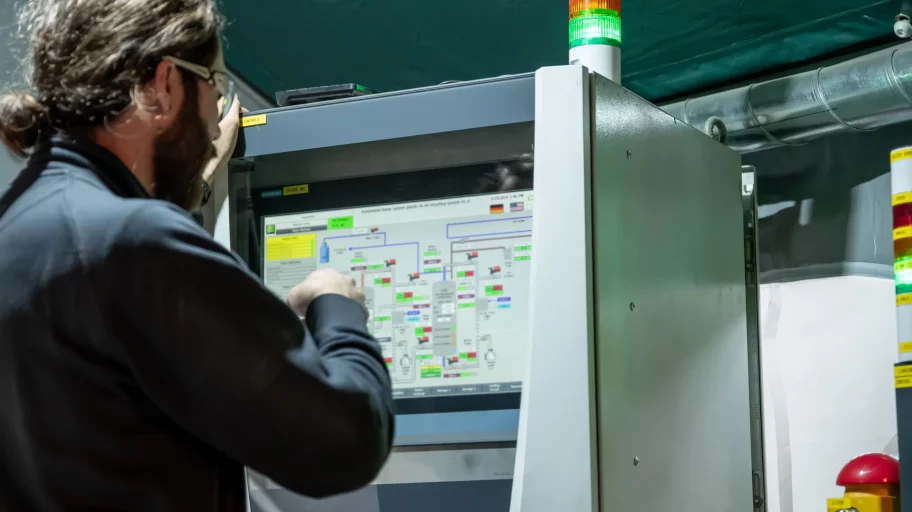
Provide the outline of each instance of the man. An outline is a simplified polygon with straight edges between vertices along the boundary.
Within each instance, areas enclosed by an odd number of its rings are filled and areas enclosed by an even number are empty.
[[[28,45],[29,93],[0,97],[0,138],[12,152],[29,161],[0,203],[0,510],[81,511],[85,510],[230,511],[245,509],[243,465],[250,466],[291,490],[317,497],[353,490],[374,479],[391,449],[393,419],[390,383],[377,343],[368,335],[361,294],[350,279],[334,272],[317,272],[291,292],[286,306],[192,220],[186,211],[200,204],[202,174],[224,166],[232,150],[239,108],[235,101],[220,130],[219,120],[226,79],[219,38],[222,21],[212,0],[32,0],[25,8],[20,26]]]

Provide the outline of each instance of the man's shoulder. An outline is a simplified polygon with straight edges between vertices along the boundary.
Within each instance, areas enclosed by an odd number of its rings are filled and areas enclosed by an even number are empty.
[[[84,264],[106,264],[114,255],[140,259],[144,254],[150,255],[157,250],[170,250],[204,257],[213,255],[220,248],[210,243],[211,238],[192,218],[190,214],[173,204],[162,200],[143,198],[124,198],[90,181],[84,182],[77,177],[71,180],[54,202],[61,203],[57,213],[62,215],[60,222],[66,224],[71,234],[70,238],[77,247]],[[190,251],[187,247],[195,247],[202,250]]]
[[[76,179],[63,192],[61,199],[70,223],[75,230],[78,238],[95,246],[105,246],[111,244],[125,245],[150,243],[168,236],[173,236],[183,233],[200,235],[201,230],[187,213],[171,203],[159,200],[143,198],[124,198],[116,195],[107,190],[101,190],[91,183],[81,183]]]
[[[120,206],[123,222],[117,234],[119,242],[126,244],[147,245],[156,245],[164,243],[175,237],[188,241],[192,240],[198,237],[209,238],[207,233],[193,220],[189,213],[169,202],[152,199],[125,199]]]
[[[244,266],[238,257],[221,245],[193,219],[189,213],[174,204],[160,200],[142,199],[127,199],[122,206],[123,220],[116,231],[111,234],[115,237],[109,247],[109,252],[117,251],[120,256],[146,261],[153,260],[165,265],[176,264],[180,265],[204,261],[208,264],[218,263],[232,267],[243,268]]]
[[[154,199],[121,197],[78,170],[53,170],[44,175],[20,198],[0,221],[0,241],[27,239],[39,249],[50,255],[68,253],[64,246],[74,249],[84,264],[104,264],[115,251],[120,255],[135,256],[160,250],[177,251],[186,255],[208,258],[226,256],[236,263],[236,259],[219,245],[212,238],[186,211],[171,203]]]

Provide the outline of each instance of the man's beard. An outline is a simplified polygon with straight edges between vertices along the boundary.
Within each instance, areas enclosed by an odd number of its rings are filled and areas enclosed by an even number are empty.
[[[215,155],[215,147],[199,114],[196,90],[188,90],[182,110],[176,123],[156,139],[154,151],[155,197],[175,204],[186,210],[191,210],[199,207],[202,200],[202,174],[205,166]]]

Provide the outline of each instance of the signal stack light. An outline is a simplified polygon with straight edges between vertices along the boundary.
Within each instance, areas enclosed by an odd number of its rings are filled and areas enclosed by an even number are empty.
[[[891,171],[892,193],[894,256],[894,269],[896,296],[899,362],[912,362],[912,146],[891,151]]]
[[[620,84],[621,76],[621,0],[569,0],[569,31],[570,63],[584,65],[592,71]]]
[[[891,172],[894,254],[894,272],[896,299],[898,362],[894,366],[894,385],[895,389],[897,437],[899,441],[899,486],[903,489],[912,489],[912,456],[910,450],[912,435],[912,147],[903,147],[890,152]],[[902,510],[909,510],[907,502],[902,504]]]

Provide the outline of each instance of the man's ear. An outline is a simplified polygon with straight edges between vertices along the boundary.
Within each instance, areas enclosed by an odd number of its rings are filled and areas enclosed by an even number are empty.
[[[151,110],[152,120],[158,131],[162,132],[168,129],[176,122],[183,100],[183,85],[180,72],[173,63],[168,60],[164,60],[157,65],[154,77],[147,85],[148,98],[153,105]]]

